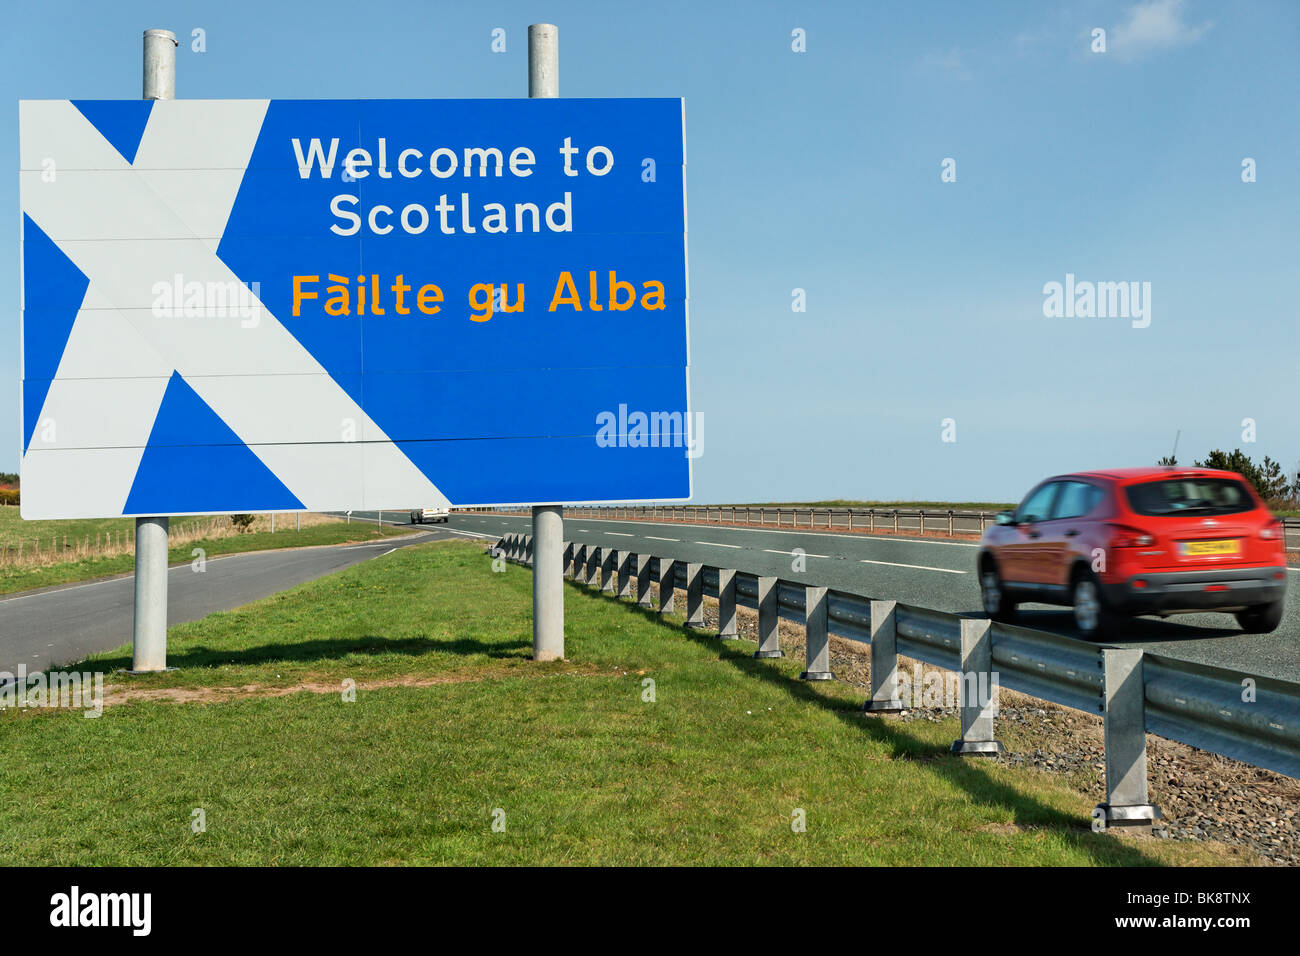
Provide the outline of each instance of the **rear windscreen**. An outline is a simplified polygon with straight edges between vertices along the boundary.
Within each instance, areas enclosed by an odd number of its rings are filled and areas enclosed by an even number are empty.
[[[1196,514],[1205,515],[1238,513],[1253,510],[1256,505],[1243,483],[1234,479],[1199,477],[1163,479],[1127,486],[1125,492],[1131,507],[1138,515],[1163,516],[1183,514]]]

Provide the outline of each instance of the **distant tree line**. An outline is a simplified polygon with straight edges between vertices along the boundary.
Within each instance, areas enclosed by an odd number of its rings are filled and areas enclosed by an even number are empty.
[[[1238,448],[1230,453],[1215,448],[1202,460],[1194,460],[1194,466],[1238,472],[1253,485],[1260,497],[1274,507],[1295,507],[1300,501],[1300,466],[1288,475],[1280,464],[1266,455],[1258,464]],[[1175,466],[1179,462],[1172,456],[1165,456],[1156,463],[1162,466]]]

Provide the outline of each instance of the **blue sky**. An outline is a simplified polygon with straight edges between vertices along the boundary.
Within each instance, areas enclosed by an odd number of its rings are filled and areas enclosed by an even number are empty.
[[[2,38],[6,164],[16,172],[19,98],[138,98],[142,30],[161,26],[179,34],[178,97],[497,97],[526,95],[526,25],[545,19],[560,26],[562,96],[685,96],[687,119],[693,406],[704,415],[704,454],[695,463],[696,500],[806,500],[830,497],[1012,500],[1048,472],[1155,462],[1181,429],[1180,460],[1219,446],[1300,464],[1300,416],[1296,416],[1300,131],[1292,107],[1300,96],[1300,7],[1292,2],[907,3],[791,3],[717,4],[281,2],[123,2],[15,5]],[[1043,286],[1070,273],[1082,281],[1150,283],[1150,327],[1134,328],[1128,318],[1045,318]],[[18,256],[16,227],[0,271],[11,304],[0,316],[0,394],[12,396],[0,423],[0,471],[18,468]],[[16,175],[2,201],[11,223],[19,221]],[[507,29],[506,53],[491,52],[491,30]],[[1242,159],[1255,159],[1257,182],[1242,183]],[[1106,30],[1106,53],[1090,52],[1095,27]],[[206,53],[189,49],[194,28],[206,31]],[[1242,443],[1242,419],[1256,421],[1256,442]],[[791,51],[793,29],[806,31],[806,53]],[[791,311],[793,289],[806,290],[806,312]],[[944,159],[955,160],[956,182],[940,181]],[[942,441],[944,419],[954,420],[956,441]]]

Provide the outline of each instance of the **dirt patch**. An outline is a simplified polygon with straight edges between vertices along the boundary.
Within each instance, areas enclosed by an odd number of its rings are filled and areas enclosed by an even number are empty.
[[[164,701],[176,703],[220,703],[249,698],[276,698],[298,693],[341,694],[346,690],[344,678],[333,682],[309,680],[283,685],[246,684],[241,686],[201,687],[132,688],[126,684],[110,684],[105,687],[103,704],[107,707],[142,701]],[[420,677],[406,676],[354,682],[353,688],[358,692],[396,687],[422,688],[448,684],[477,683],[499,678],[518,669],[500,669],[489,672],[477,671],[471,673]],[[601,672],[590,666],[580,665],[564,672],[568,676],[590,676]]]

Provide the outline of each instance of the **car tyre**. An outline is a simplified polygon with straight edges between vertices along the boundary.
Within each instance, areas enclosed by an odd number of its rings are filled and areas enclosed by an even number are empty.
[[[995,566],[991,560],[984,563],[980,572],[980,586],[982,603],[985,612],[991,619],[1002,622],[1009,622],[1015,617],[1017,604],[1009,597]]]
[[[1281,622],[1284,610],[1284,602],[1278,601],[1267,604],[1259,605],[1248,608],[1235,614],[1236,620],[1243,630],[1248,633],[1270,633],[1277,629]]]
[[[1071,586],[1071,601],[1075,627],[1081,637],[1091,640],[1107,637],[1114,631],[1117,617],[1106,605],[1098,580],[1093,573],[1085,571],[1076,574]]]

